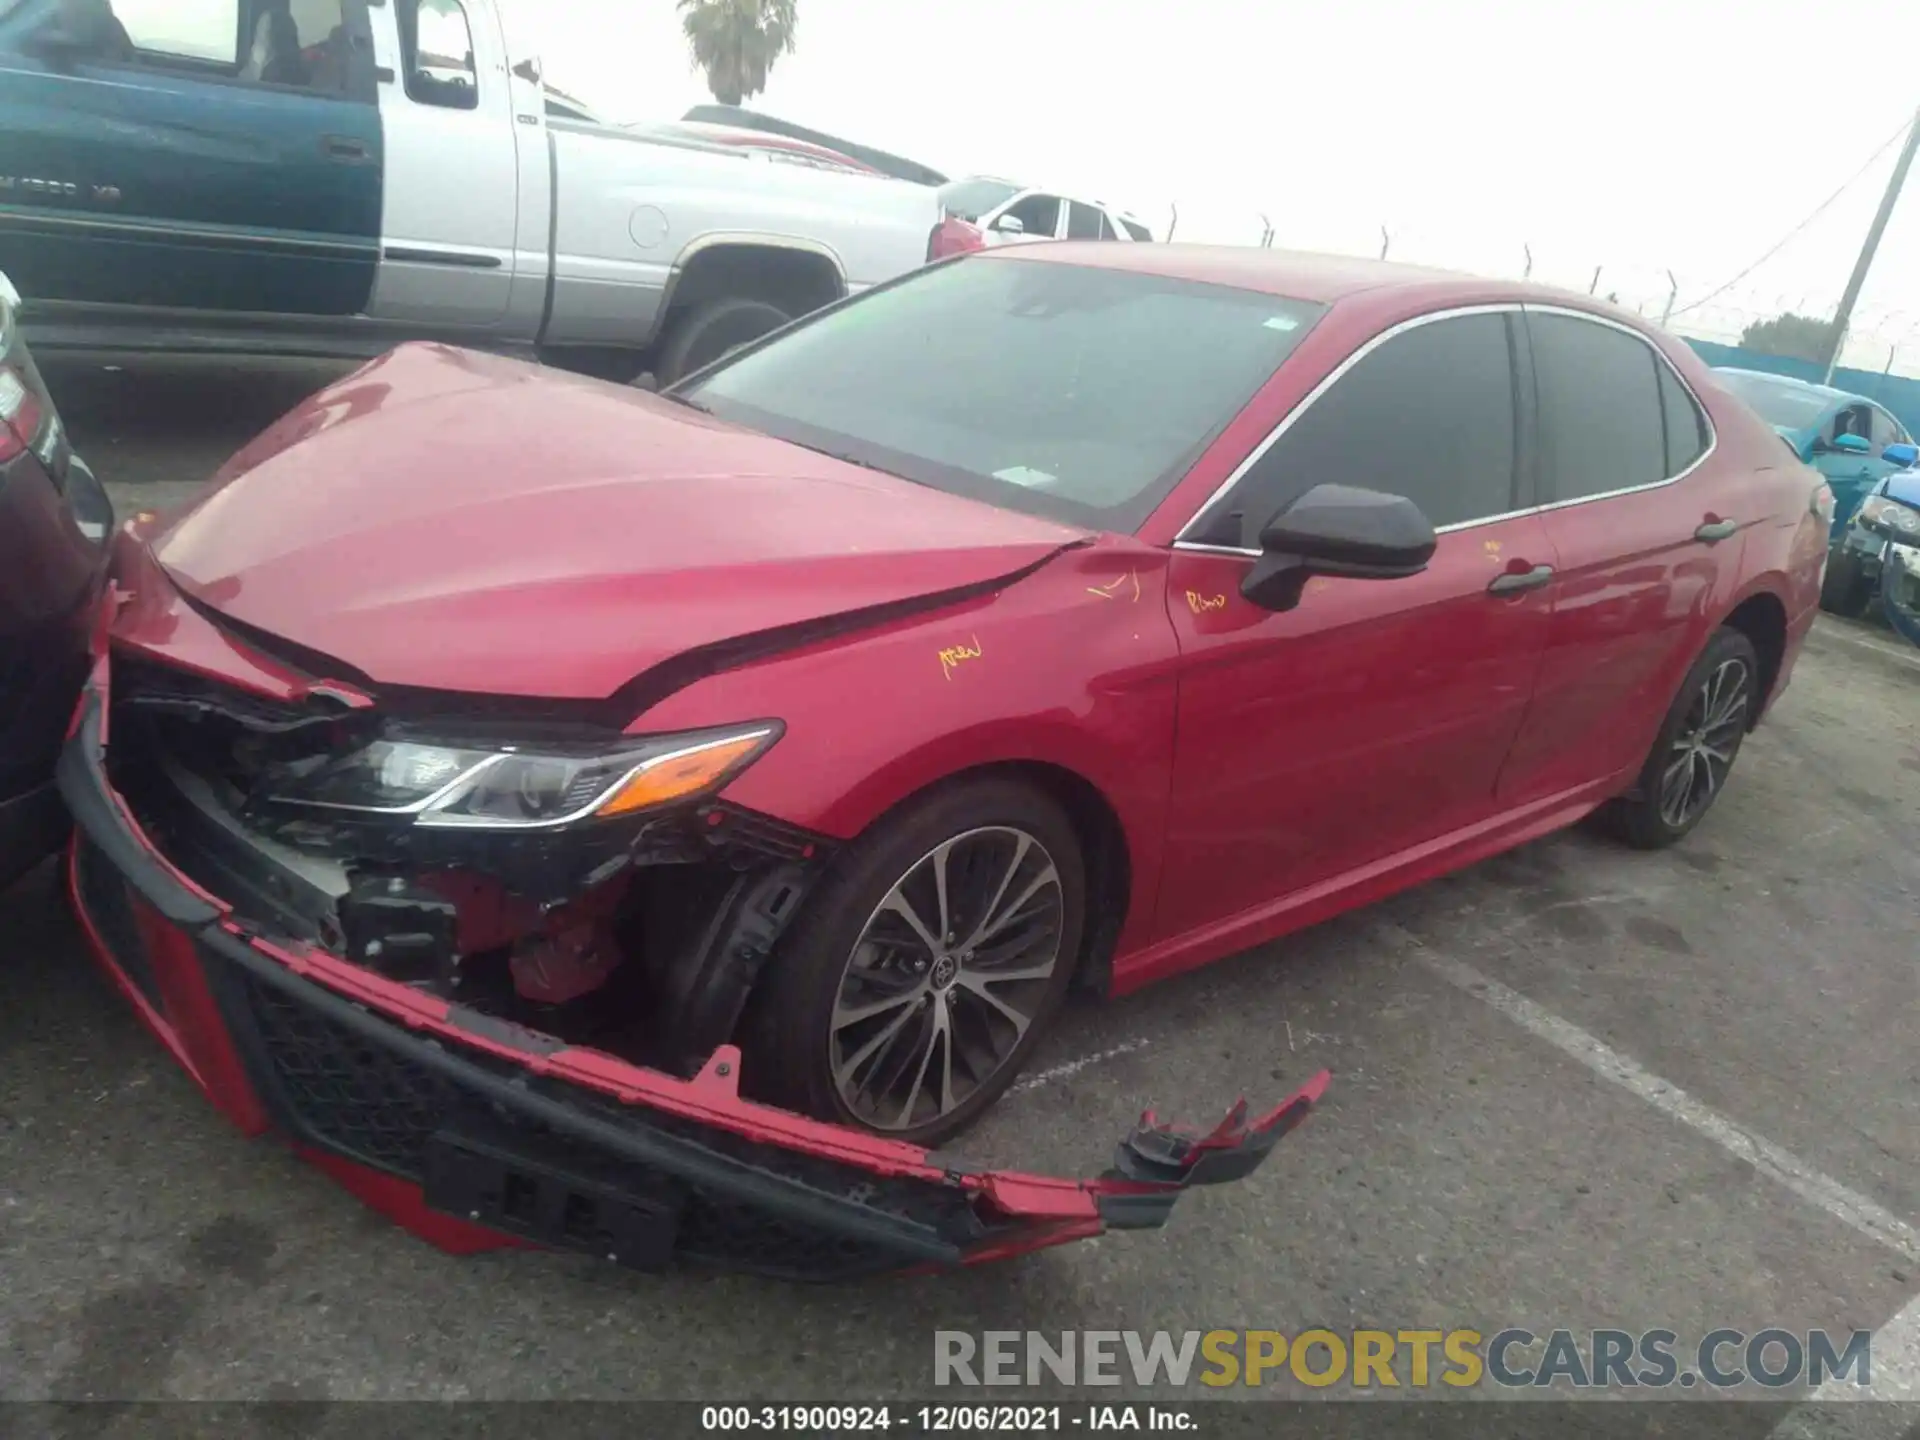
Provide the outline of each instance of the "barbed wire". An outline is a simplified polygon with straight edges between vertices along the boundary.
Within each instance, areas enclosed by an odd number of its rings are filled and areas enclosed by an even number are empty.
[[[1616,265],[1562,248],[1522,241],[1490,244],[1483,234],[1439,222],[1368,223],[1350,218],[1303,217],[1297,228],[1278,223],[1282,217],[1236,208],[1205,214],[1182,207],[1175,240],[1191,239],[1380,258],[1542,283],[1608,300],[1689,337],[1737,346],[1750,327],[1790,314],[1823,321],[1835,313],[1840,292],[1838,275],[1832,285],[1781,286],[1779,277],[1769,280],[1758,262],[1694,298],[1682,298],[1696,287],[1685,275],[1645,261]],[[1841,366],[1879,371],[1902,366],[1920,374],[1920,306],[1874,305],[1870,299],[1855,311],[1843,348]],[[1848,182],[1851,186],[1874,164],[1873,160]],[[1777,243],[1764,258],[1773,258],[1785,245]],[[1793,233],[1803,234],[1810,222],[1803,221]]]

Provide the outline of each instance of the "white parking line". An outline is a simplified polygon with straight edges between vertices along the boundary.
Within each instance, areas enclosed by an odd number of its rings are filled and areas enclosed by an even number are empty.
[[[1875,1332],[1871,1348],[1872,1386],[1865,1392],[1846,1384],[1821,1387],[1810,1400],[1792,1410],[1770,1434],[1770,1440],[1903,1440],[1920,1420],[1920,1300],[1918,1296]],[[1839,1402],[1892,1402],[1864,1407]]]
[[[1117,1057],[1146,1048],[1151,1042],[1144,1038],[1124,1042],[1109,1049],[1084,1056],[1034,1073],[1022,1079],[1009,1088],[1009,1096],[1031,1091]]]
[[[1379,928],[1403,946],[1419,963],[1461,990],[1480,999],[1539,1038],[1742,1159],[1805,1200],[1910,1261],[1920,1261],[1920,1230],[1771,1142],[1722,1115],[1583,1030],[1467,964],[1437,952],[1401,926],[1386,924]],[[1875,1332],[1871,1350],[1872,1382],[1866,1391],[1839,1384],[1814,1392],[1817,1398],[1793,1409],[1773,1432],[1774,1440],[1897,1440],[1920,1418],[1920,1300],[1914,1299]],[[1896,1402],[1842,1410],[1830,1403],[1841,1400]]]
[[[1489,1005],[1592,1070],[1718,1144],[1806,1200],[1911,1261],[1920,1262],[1920,1231],[1878,1204],[1825,1175],[1787,1151],[1729,1119],[1572,1024],[1470,966],[1435,951],[1402,927],[1384,926],[1426,968]]]
[[[1817,641],[1830,640],[1858,650],[1870,651],[1905,668],[1920,671],[1920,653],[1897,648],[1865,635],[1856,634],[1829,624],[1822,623],[1817,625],[1808,637]]]

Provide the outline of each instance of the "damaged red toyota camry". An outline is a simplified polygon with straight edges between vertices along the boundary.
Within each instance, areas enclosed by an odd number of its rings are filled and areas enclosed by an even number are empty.
[[[1006,1091],[1074,987],[1120,994],[1543,834],[1601,807],[1638,844],[1676,841],[1706,814],[1812,623],[1825,547],[1824,488],[1680,346],[1583,297],[1384,265],[1250,250],[1068,244],[1011,248],[937,265],[793,325],[656,396],[433,345],[404,346],[319,394],[240,452],[182,515],[125,529],[60,783],[78,823],[72,886],[97,948],[131,1002],[220,1108],[249,1132],[276,1131],[369,1202],[448,1248],[534,1242],[654,1267],[674,1257],[809,1278],[971,1262],[1164,1219],[1185,1188],[1248,1175],[1320,1097],[1324,1073],[1282,1104],[1190,1132],[1146,1117],[1097,1179],[983,1171],[936,1152]]]

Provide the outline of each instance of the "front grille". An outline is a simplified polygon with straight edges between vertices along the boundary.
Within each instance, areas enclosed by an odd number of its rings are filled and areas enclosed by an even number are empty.
[[[135,918],[128,886],[97,846],[83,835],[79,840],[76,857],[79,899],[82,907],[115,964],[156,1009],[163,1004],[146,947]]]
[[[327,1150],[419,1184],[425,1177],[429,1145],[435,1136],[481,1114],[493,1130],[519,1134],[546,1156],[571,1152],[580,1173],[606,1172],[610,1163],[626,1174],[635,1191],[656,1191],[667,1181],[638,1163],[605,1155],[579,1139],[552,1133],[534,1121],[507,1113],[496,1097],[458,1082],[207,952],[208,972],[227,977],[218,987],[251,1066],[264,1073],[262,1087],[298,1136]],[[697,1262],[791,1279],[825,1280],[899,1267],[904,1257],[888,1244],[821,1230],[729,1193],[696,1184],[688,1186],[674,1253]],[[761,1145],[660,1114],[642,1123],[626,1108],[584,1093],[577,1097],[583,1112],[600,1120],[676,1134],[806,1184],[817,1193],[877,1201],[893,1184],[850,1167]],[[971,1217],[963,1194],[937,1185],[920,1184],[922,1219]],[[461,1057],[489,1069],[500,1063],[475,1054]],[[902,1206],[879,1202],[874,1210],[899,1217]]]

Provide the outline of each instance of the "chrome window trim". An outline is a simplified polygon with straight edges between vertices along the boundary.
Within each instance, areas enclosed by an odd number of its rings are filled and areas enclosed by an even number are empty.
[[[1701,467],[1717,450],[1719,435],[1711,413],[1687,378],[1647,336],[1635,328],[1609,318],[1569,307],[1527,302],[1522,305],[1523,312],[1562,315],[1601,325],[1631,336],[1651,351],[1657,364],[1672,374],[1692,401],[1706,428],[1707,443],[1696,458],[1680,471],[1659,481],[1542,505],[1535,508],[1542,511],[1555,510],[1665,487],[1677,483]]]
[[[1511,301],[1457,307],[1416,316],[1389,327],[1363,344],[1323,378],[1261,441],[1198,508],[1171,543],[1174,550],[1258,558],[1262,552],[1258,549],[1193,542],[1185,539],[1283,435],[1302,414],[1374,350],[1403,333],[1438,321],[1484,314],[1538,313],[1566,316],[1619,331],[1639,341],[1680,384],[1693,403],[1707,430],[1707,443],[1698,456],[1681,471],[1662,480],[1601,493],[1534,505],[1490,516],[1434,527],[1438,536],[1670,486],[1692,474],[1716,452],[1719,436],[1711,413],[1689,381],[1645,334],[1626,324],[1579,309],[1546,303]]]

